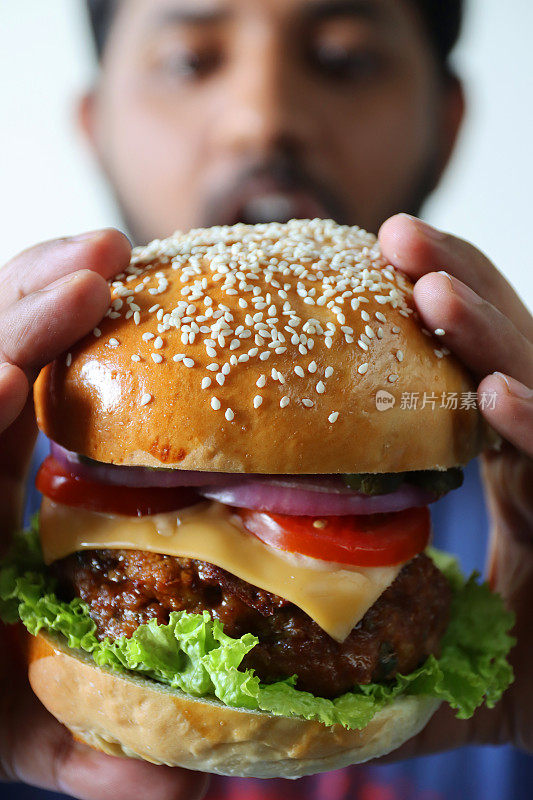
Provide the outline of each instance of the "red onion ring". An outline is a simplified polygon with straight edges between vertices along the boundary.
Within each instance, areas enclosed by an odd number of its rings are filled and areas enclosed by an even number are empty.
[[[396,512],[407,508],[426,505],[437,499],[436,494],[406,483],[393,492],[381,495],[369,496],[353,492],[349,494],[319,492],[285,486],[273,483],[256,480],[229,486],[200,488],[199,493],[204,497],[229,505],[258,511],[297,516],[338,516]]]
[[[135,466],[123,466],[94,461],[85,461],[76,454],[63,448],[55,442],[51,442],[51,455],[64,467],[82,478],[99,482],[133,488],[157,487],[166,488],[204,486],[208,483],[214,485],[225,484],[236,481],[242,481],[242,476],[230,473],[200,472],[176,469],[154,468],[148,468]]]
[[[197,487],[204,497],[229,505],[260,511],[298,516],[336,516],[393,512],[416,506],[426,505],[436,500],[438,495],[413,485],[403,484],[396,491],[381,495],[369,496],[350,489],[339,475],[245,475],[237,473],[224,473],[130,466],[122,466],[86,460],[52,441],[50,454],[64,467],[74,474],[88,480],[133,488],[156,487],[168,488],[183,487]]]

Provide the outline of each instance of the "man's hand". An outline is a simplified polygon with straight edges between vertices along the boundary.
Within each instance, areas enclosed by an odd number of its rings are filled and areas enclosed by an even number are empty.
[[[482,709],[469,724],[455,719],[449,708],[440,710],[425,730],[394,754],[396,758],[432,752],[470,743],[492,743],[509,742],[533,752],[533,689],[530,678],[533,655],[533,638],[530,620],[533,607],[533,389],[533,317],[501,274],[481,252],[466,242],[436,230],[408,215],[398,215],[388,220],[381,228],[380,241],[385,257],[415,281],[414,297],[418,312],[426,328],[433,332],[441,328],[445,333],[438,338],[470,369],[478,384],[478,398],[495,394],[495,404],[480,405],[483,415],[505,440],[501,450],[483,455],[483,474],[492,524],[489,546],[489,577],[492,587],[499,592],[516,615],[515,635],[518,643],[511,654],[516,679],[494,711]],[[470,534],[465,520],[465,537]]]
[[[108,308],[110,295],[107,279],[124,270],[130,259],[130,245],[124,236],[113,229],[40,245],[23,253],[0,270],[0,555],[8,545],[10,533],[20,524],[25,476],[35,439],[36,430],[30,389],[39,369],[64,351],[98,324]],[[87,800],[171,800],[200,798],[205,793],[207,777],[202,774],[151,765],[145,762],[107,756],[75,742],[67,731],[46,711],[33,694],[27,681],[19,633],[0,624],[0,780],[23,781],[46,789],[59,791]]]

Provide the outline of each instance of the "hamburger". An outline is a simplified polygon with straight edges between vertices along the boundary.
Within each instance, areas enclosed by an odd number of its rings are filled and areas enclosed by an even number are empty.
[[[493,707],[513,677],[506,659],[512,617],[486,585],[462,577],[453,559],[430,548],[430,504],[461,484],[461,467],[498,439],[475,408],[472,378],[416,316],[411,283],[384,260],[373,234],[319,219],[192,230],[134,250],[130,266],[111,282],[112,302],[99,327],[41,373],[34,389],[38,424],[53,444],[36,480],[44,501],[31,531],[21,534],[0,572],[0,611],[5,621],[21,620],[29,631],[29,679],[39,699],[78,739],[105,752],[228,775],[294,778],[379,757],[418,733],[443,700],[465,719],[483,702]]]

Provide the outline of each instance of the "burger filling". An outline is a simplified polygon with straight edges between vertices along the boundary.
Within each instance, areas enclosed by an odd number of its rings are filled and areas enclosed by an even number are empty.
[[[293,603],[253,586],[216,566],[202,561],[131,550],[90,550],[76,553],[52,565],[63,598],[80,597],[87,603],[100,639],[131,636],[138,626],[154,618],[161,624],[166,624],[172,611],[201,612],[205,610],[223,623],[225,632],[236,639],[249,632],[257,636],[259,643],[245,656],[241,669],[253,668],[262,682],[269,683],[297,674],[297,688],[325,697],[335,697],[352,689],[355,685],[386,681],[412,671],[431,654],[438,656],[440,640],[448,623],[451,593],[448,581],[425,554],[418,555],[404,566],[395,580],[370,608],[344,641],[337,642]]]
[[[50,458],[42,468],[37,483],[45,495],[41,526],[44,552],[57,583],[59,596],[67,602],[78,596],[86,603],[100,640],[131,637],[139,626],[152,620],[168,625],[171,612],[207,613],[224,624],[224,633],[237,639],[250,632],[259,640],[240,664],[242,671],[251,668],[264,684],[296,676],[296,687],[322,697],[337,697],[358,685],[388,681],[413,671],[431,655],[439,656],[441,639],[450,619],[451,589],[431,559],[422,553],[428,543],[430,528],[428,508],[412,507],[393,512],[331,516],[283,514],[226,506],[205,500],[221,491],[235,501],[244,496],[254,501],[254,488],[245,487],[245,496],[235,489],[157,488],[113,486],[70,471]],[[383,502],[367,495],[391,494],[408,483],[439,495],[457,483],[459,471],[449,470],[440,476],[430,473],[371,476],[343,476],[344,487],[334,500],[348,511],[352,502]],[[316,479],[303,485],[304,499],[323,504],[336,484],[331,478]],[[274,492],[266,491],[262,479],[261,502],[284,502],[287,495],[302,493],[301,484],[286,487],[287,480],[273,479]],[[279,570],[287,576],[286,596],[281,593],[274,577]],[[262,580],[261,563],[253,570],[253,560],[264,560],[266,577]],[[68,552],[62,552],[60,543],[62,523]],[[77,540],[71,530],[82,524]],[[345,621],[334,619],[336,608]],[[404,501],[404,506],[413,495],[403,493]],[[151,525],[156,535],[145,533]]]
[[[216,698],[225,705],[362,730],[381,709],[401,695],[425,695],[447,701],[461,718],[469,718],[484,701],[492,708],[513,678],[506,656],[513,641],[508,632],[514,622],[499,598],[473,577],[465,581],[452,557],[427,549],[431,519],[426,505],[461,479],[456,472],[370,476],[240,476],[95,465],[70,454],[65,460],[46,459],[36,482],[44,496],[38,523],[16,537],[11,555],[0,565],[0,618],[7,622],[22,621],[31,634],[46,633],[91,656],[97,666],[144,676],[195,697]]]

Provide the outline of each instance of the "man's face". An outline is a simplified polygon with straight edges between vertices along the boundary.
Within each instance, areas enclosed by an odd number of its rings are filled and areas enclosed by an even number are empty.
[[[446,158],[444,95],[435,60],[421,22],[409,0],[128,0],[120,5],[108,42],[100,80],[89,115],[92,137],[135,240],[141,242],[168,235],[178,228],[320,216],[374,230],[391,214],[399,210],[415,212]]]

